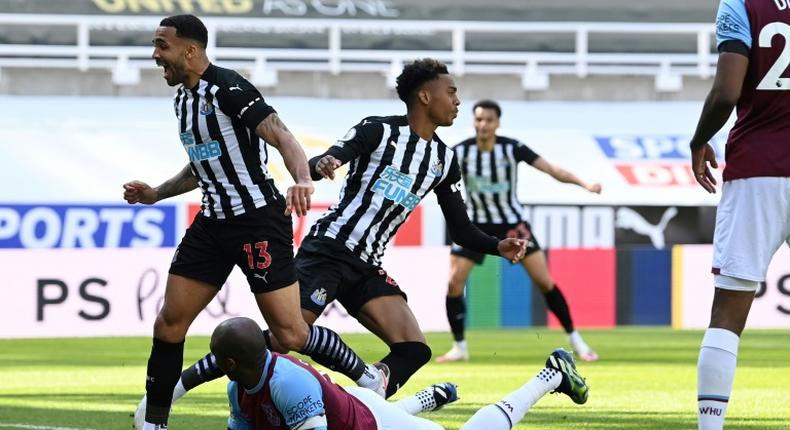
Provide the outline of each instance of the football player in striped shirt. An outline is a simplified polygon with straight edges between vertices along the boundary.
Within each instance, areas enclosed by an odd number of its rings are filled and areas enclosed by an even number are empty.
[[[498,103],[490,100],[481,100],[474,105],[473,110],[476,136],[466,140],[453,147],[460,165],[467,195],[466,203],[469,216],[478,228],[497,237],[518,237],[527,241],[527,251],[520,263],[529,275],[534,286],[540,290],[550,311],[557,317],[568,336],[570,344],[578,357],[585,361],[592,361],[598,358],[597,354],[588,346],[574,326],[568,304],[564,296],[549,274],[545,256],[531,230],[531,226],[522,213],[522,206],[516,195],[519,163],[523,162],[549,175],[557,181],[576,185],[594,193],[601,193],[601,184],[588,184],[573,174],[545,160],[520,141],[496,134],[502,112]],[[452,348],[445,354],[437,358],[437,362],[450,362],[469,359],[468,347],[464,337],[466,308],[463,295],[466,281],[473,267],[483,263],[485,255],[455,244],[451,252],[450,280],[446,300],[446,310],[454,341]]]
[[[309,355],[318,362],[342,371],[363,385],[382,386],[385,382],[379,371],[364,364],[333,331],[319,326],[308,326],[299,313],[299,287],[293,259],[293,235],[291,211],[302,217],[309,208],[313,187],[305,154],[298,142],[254,86],[236,72],[211,64],[206,54],[207,28],[194,15],[178,15],[163,19],[155,32],[153,58],[163,69],[163,77],[170,86],[178,86],[174,103],[180,139],[190,162],[173,178],[154,188],[141,181],[124,183],[124,199],[129,203],[149,204],[199,188],[203,195],[202,209],[186,232],[174,255],[169,271],[164,302],[154,324],[153,344],[147,367],[146,393],[135,415],[135,427],[147,430],[166,429],[174,388],[184,391],[190,387],[180,386],[185,336],[192,322],[221,289],[234,266],[239,266],[246,276],[260,310],[270,329],[287,348]],[[278,191],[266,166],[268,155],[267,144],[276,147],[295,182],[283,197]],[[194,366],[205,377],[219,371],[212,356],[207,356]]]
[[[407,107],[406,115],[366,118],[350,129],[347,134],[325,152],[309,161],[311,177],[315,180],[335,178],[335,169],[348,162],[349,168],[339,199],[312,227],[296,255],[296,269],[300,285],[302,314],[307,323],[313,323],[331,302],[338,300],[354,318],[390,346],[390,353],[373,366],[386,376],[387,384],[379,394],[388,398],[402,387],[414,373],[430,360],[432,352],[406,300],[406,295],[381,266],[381,258],[394,235],[420,201],[430,192],[435,193],[454,241],[474,250],[516,261],[523,257],[527,241],[517,238],[499,239],[484,233],[469,220],[460,190],[461,175],[455,154],[434,133],[438,127],[451,125],[457,115],[459,101],[455,84],[445,65],[433,59],[422,59],[406,65],[397,80],[397,93]],[[182,375],[182,379],[206,381],[220,376],[189,370]],[[317,336],[307,346],[312,350],[314,342],[324,348],[334,349],[333,339]],[[284,353],[292,349],[280,342],[273,332],[270,340],[271,350]],[[190,381],[188,388],[197,385]]]

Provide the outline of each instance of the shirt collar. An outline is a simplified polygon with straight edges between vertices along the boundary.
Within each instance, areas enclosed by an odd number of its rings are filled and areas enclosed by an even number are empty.
[[[245,387],[245,392],[250,395],[258,394],[262,388],[266,380],[268,373],[269,368],[272,363],[273,355],[272,353],[267,353],[266,360],[262,371],[260,379],[257,385],[251,389],[246,389]]]

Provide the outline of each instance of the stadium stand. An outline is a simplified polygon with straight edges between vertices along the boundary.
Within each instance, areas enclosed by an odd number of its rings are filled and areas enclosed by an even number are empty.
[[[253,0],[235,2],[140,0],[61,2],[11,0],[0,4],[0,94],[167,95],[169,90],[159,84],[159,74],[149,56],[150,34],[161,16],[188,11],[204,17],[209,25],[211,50],[219,63],[249,72],[253,81],[273,95],[389,98],[395,73],[403,62],[419,56],[436,56],[451,65],[467,97],[490,96],[502,99],[595,100],[698,99],[704,95],[715,61],[711,20],[716,10],[712,2],[700,0],[654,4],[621,0],[580,1],[532,1],[500,0],[495,2],[386,0],[324,2]],[[499,81],[495,89],[486,84],[493,78]]]

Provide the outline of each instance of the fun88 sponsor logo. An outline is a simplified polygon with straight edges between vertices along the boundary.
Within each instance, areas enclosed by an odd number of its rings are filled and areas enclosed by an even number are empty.
[[[0,207],[0,248],[85,248],[172,247],[176,245],[176,206],[160,205],[155,207],[116,205],[99,206],[93,205],[11,205]]]

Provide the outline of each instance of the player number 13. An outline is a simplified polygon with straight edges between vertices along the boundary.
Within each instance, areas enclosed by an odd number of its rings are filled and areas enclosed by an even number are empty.
[[[251,270],[260,269],[265,269],[269,267],[272,261],[272,256],[267,252],[268,244],[268,240],[254,243],[254,248],[258,250],[257,256],[260,261],[255,262],[255,257],[253,253],[253,244],[249,243],[244,244],[243,247],[247,255],[248,265]]]

